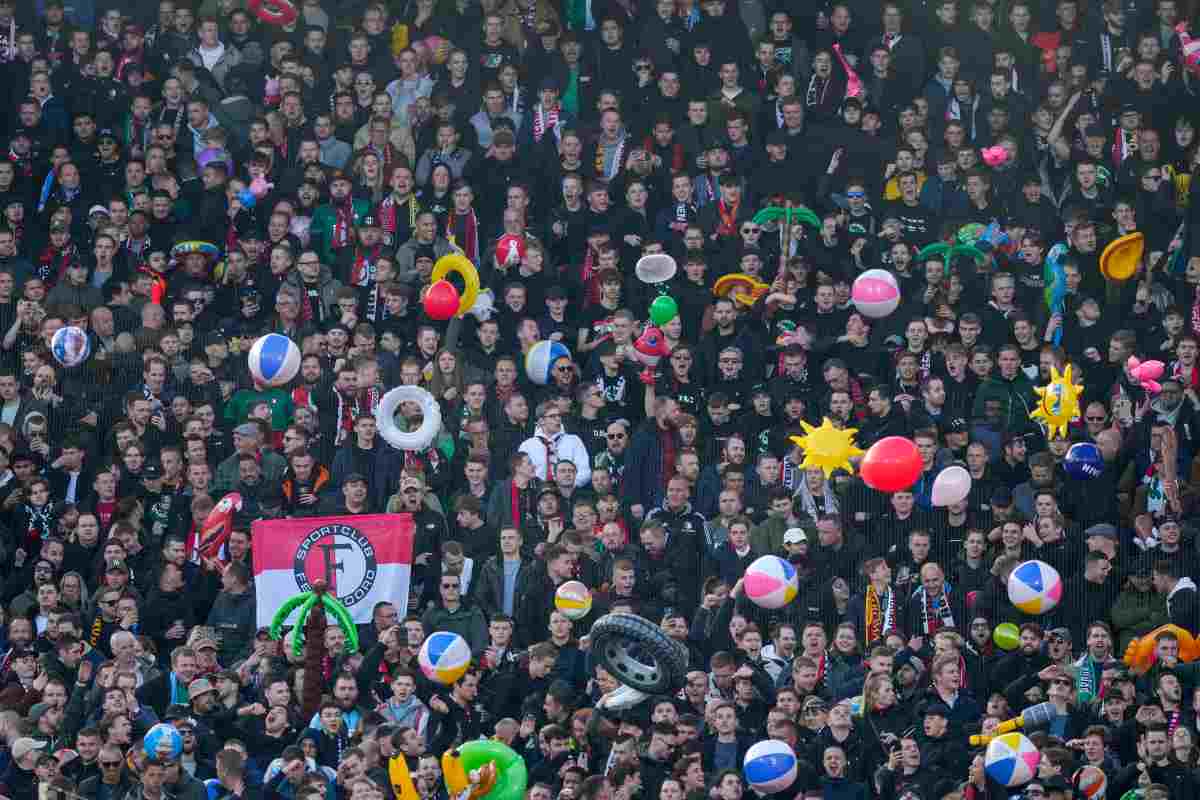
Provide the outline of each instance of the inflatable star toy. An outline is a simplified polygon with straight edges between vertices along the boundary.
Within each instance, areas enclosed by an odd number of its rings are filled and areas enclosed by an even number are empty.
[[[1068,424],[1079,418],[1080,412],[1079,397],[1083,389],[1072,381],[1072,368],[1069,363],[1061,374],[1052,365],[1050,383],[1044,387],[1034,387],[1040,399],[1038,406],[1030,415],[1031,419],[1040,420],[1046,425],[1048,438],[1066,437]]]
[[[854,441],[857,428],[836,429],[830,419],[826,416],[819,427],[815,427],[804,421],[800,421],[805,432],[805,436],[790,436],[790,440],[804,451],[804,459],[801,468],[817,467],[823,470],[828,479],[839,467],[854,472],[849,460],[866,452],[857,447]]]

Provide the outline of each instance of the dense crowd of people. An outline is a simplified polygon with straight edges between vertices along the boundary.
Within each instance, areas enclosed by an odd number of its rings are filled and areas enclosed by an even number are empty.
[[[1192,800],[1200,777],[1200,695],[1192,634],[1200,633],[1197,449],[1200,432],[1200,254],[1189,190],[1199,150],[1190,4],[1175,0],[848,0],[807,5],[766,0],[344,0],[0,1],[0,133],[9,144],[0,166],[0,792],[6,800],[410,800],[395,777],[402,761],[421,800],[448,800],[439,757],[483,735],[511,744],[529,767],[528,800],[742,800],[746,749],[766,737],[788,742],[799,759],[797,780],[778,800],[976,800],[1001,794],[1069,800],[1086,765],[1103,771],[1109,797]],[[415,529],[408,604],[376,604],[352,654],[331,624],[319,672],[262,627],[252,559],[256,520],[408,513]],[[685,683],[630,707],[590,649],[589,626],[608,611],[641,615],[687,653]],[[888,435],[912,439],[924,469],[909,490],[879,493],[850,471],[812,468],[791,438],[827,418],[865,449]],[[1033,781],[1008,790],[985,779],[982,750],[969,742],[1038,701],[1052,704],[1049,724],[1029,734],[1042,755]],[[426,450],[400,451],[386,442],[375,415],[383,394],[399,384],[424,387],[441,407],[442,431]],[[428,317],[422,301],[436,263],[451,253],[468,257],[495,307],[449,323]],[[1058,608],[1035,618],[1015,608],[1005,586],[1015,566],[1034,557],[1055,567],[1065,587]],[[1058,438],[1033,419],[1038,388],[1068,363],[1083,392],[1080,417]],[[775,611],[749,601],[742,576],[760,555],[782,556],[798,573],[797,599]],[[422,641],[437,630],[461,634],[474,654],[472,669],[448,687],[429,681],[416,662]],[[252,379],[246,353],[267,332],[287,335],[303,354],[297,378],[279,388]],[[890,271],[900,287],[900,307],[881,319],[863,315],[851,300],[855,277],[873,267]],[[1098,261],[1108,242],[1141,232],[1146,251],[1132,280],[1105,278]],[[243,499],[219,555],[204,550],[198,531],[227,492]],[[933,479],[952,463],[969,470],[970,495],[944,508],[933,505]],[[555,609],[555,590],[572,579],[592,590],[592,612],[576,621]],[[650,303],[666,294],[678,312],[661,325],[662,357],[642,344]],[[65,325],[87,331],[87,360],[63,363],[50,345]],[[1090,477],[1067,473],[1063,457],[1076,442],[1095,443],[1103,459]],[[543,340],[564,344],[544,383],[527,369],[525,355]],[[163,721],[182,734],[182,754],[142,746],[144,734]],[[1128,373],[1130,355],[1166,364],[1159,393]],[[674,258],[675,275],[651,284],[634,267],[656,253]],[[1126,647],[1152,633],[1153,666],[1121,663]],[[988,225],[988,252],[927,246],[974,238]],[[406,402],[391,427],[418,429],[420,405]],[[1004,622],[1019,626],[1019,643],[1005,651],[992,632]]]

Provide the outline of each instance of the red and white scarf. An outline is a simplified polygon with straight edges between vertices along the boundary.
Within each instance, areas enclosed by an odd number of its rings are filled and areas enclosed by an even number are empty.
[[[559,119],[559,108],[555,107],[545,111],[543,104],[538,103],[534,110],[533,129],[533,135],[535,142],[540,143],[547,130],[553,130],[557,136],[557,130]]]
[[[538,438],[545,448],[546,452],[546,462],[544,479],[547,481],[552,481],[554,467],[557,462],[557,456],[555,443],[553,439],[539,434]]]
[[[936,598],[930,598],[923,586],[916,593],[921,604],[922,616],[922,630],[925,635],[931,635],[944,628],[955,628],[955,622],[947,595],[948,589],[944,589],[940,596]]]
[[[479,263],[478,220],[474,210],[470,209],[467,213],[461,214],[456,211],[451,212],[447,218],[446,237],[453,245],[459,248],[472,263]]]
[[[349,245],[350,237],[350,229],[354,223],[353,197],[347,196],[344,201],[332,204],[335,214],[335,221],[332,236],[332,249],[341,249]]]
[[[377,245],[369,251],[362,247],[356,248],[355,258],[350,275],[350,281],[353,286],[365,287],[374,284],[375,266],[381,254],[382,245]]]

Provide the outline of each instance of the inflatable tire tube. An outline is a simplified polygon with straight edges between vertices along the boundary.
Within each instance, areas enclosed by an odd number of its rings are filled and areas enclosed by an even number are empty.
[[[595,622],[589,633],[593,657],[622,684],[649,694],[671,693],[683,683],[687,668],[687,653],[650,621],[634,614],[614,613],[606,615]],[[630,653],[631,646],[636,648],[636,653]]]
[[[389,444],[403,451],[422,451],[430,447],[440,432],[442,425],[440,406],[429,392],[419,387],[406,385],[393,388],[384,394],[376,411],[376,420],[379,433]],[[399,430],[395,422],[395,414],[401,403],[408,401],[416,402],[421,405],[423,414],[422,424],[416,431],[404,432]]]
[[[457,273],[463,281],[465,287],[460,295],[460,303],[456,316],[461,318],[473,308],[481,290],[480,278],[477,270],[473,263],[462,253],[454,252],[441,257],[435,264],[430,277],[430,285],[446,278],[450,273]]]

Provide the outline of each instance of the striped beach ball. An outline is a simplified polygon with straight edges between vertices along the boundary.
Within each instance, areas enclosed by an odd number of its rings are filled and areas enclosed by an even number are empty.
[[[1026,614],[1037,615],[1045,613],[1056,607],[1062,598],[1063,588],[1061,577],[1055,568],[1042,561],[1030,560],[1020,564],[1013,570],[1008,579],[1008,592],[1011,603]]]
[[[566,347],[557,341],[544,340],[538,342],[531,347],[525,358],[525,370],[530,381],[536,385],[545,385],[550,382],[552,369],[556,361],[561,358],[571,358],[571,353]]]
[[[559,586],[555,594],[555,608],[570,620],[577,620],[586,617],[592,607],[592,596],[589,590],[582,582],[573,580],[566,582]]]
[[[289,338],[280,334],[271,333],[258,339],[251,348],[248,358],[249,370],[256,381],[267,386],[282,386],[291,381],[299,371],[301,360],[301,353],[296,344]]]
[[[786,605],[796,597],[798,589],[798,581],[796,571],[790,563],[774,555],[764,555],[752,562],[745,572],[743,587],[748,598],[758,606],[769,609],[777,609]]]
[[[1105,797],[1107,788],[1107,781],[1106,774],[1098,767],[1091,765],[1087,765],[1076,771],[1072,781],[1076,788],[1077,795],[1090,800],[1098,800]]]
[[[54,333],[51,343],[51,351],[56,361],[64,367],[69,368],[76,367],[85,361],[90,353],[90,342],[85,331],[75,326],[67,326],[61,328]]]
[[[898,284],[893,275],[885,269],[871,269],[865,271],[856,278],[852,286],[851,296],[857,310],[865,316],[872,318],[880,318],[888,316],[898,307],[901,298]]]
[[[994,780],[1007,787],[1019,786],[1031,780],[1036,774],[1040,758],[1040,752],[1027,737],[1020,733],[1008,733],[994,738],[988,745],[985,756],[985,771]]]
[[[786,742],[771,739],[758,742],[750,747],[744,758],[743,771],[747,784],[760,794],[770,794],[783,791],[792,785],[797,775],[797,760],[793,749]]]
[[[471,662],[470,647],[464,638],[457,634],[445,631],[432,633],[421,646],[418,657],[418,661],[423,674],[432,681],[445,685],[453,684],[467,671]]]

